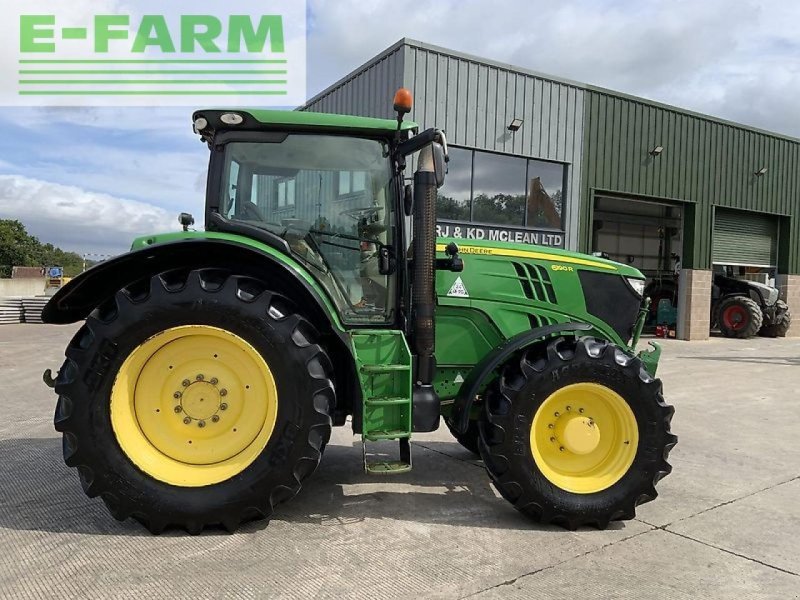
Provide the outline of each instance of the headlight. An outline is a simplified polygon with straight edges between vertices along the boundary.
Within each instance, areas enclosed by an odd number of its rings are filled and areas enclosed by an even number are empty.
[[[637,294],[641,297],[643,297],[645,288],[645,280],[641,279],[633,278],[626,278],[628,283]]]

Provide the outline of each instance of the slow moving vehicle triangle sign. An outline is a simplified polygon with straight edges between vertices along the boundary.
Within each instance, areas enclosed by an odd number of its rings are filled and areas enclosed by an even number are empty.
[[[455,280],[455,281],[448,292],[446,296],[455,297],[462,297],[466,298],[470,296],[460,276]]]

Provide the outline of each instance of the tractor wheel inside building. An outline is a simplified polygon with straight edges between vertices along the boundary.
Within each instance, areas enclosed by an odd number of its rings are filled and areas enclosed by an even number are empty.
[[[767,337],[785,337],[790,329],[791,323],[791,314],[787,305],[783,301],[778,300],[779,305],[783,305],[779,307],[786,310],[776,322],[763,326],[758,334]]]
[[[661,381],[648,375],[640,360],[606,341],[588,338],[561,338],[528,350],[519,359],[508,364],[503,373],[487,390],[480,430],[480,450],[488,472],[499,492],[520,511],[541,523],[553,523],[572,529],[587,524],[603,529],[613,520],[630,519],[635,516],[635,507],[656,497],[655,484],[672,470],[666,459],[678,438],[669,431],[674,409],[663,401]]]
[[[257,279],[214,269],[166,272],[123,289],[89,316],[66,350],[67,358],[55,382],[59,397],[54,426],[63,434],[63,455],[68,466],[76,467],[84,490],[89,497],[100,496],[116,520],[134,517],[155,534],[172,525],[196,534],[209,525],[220,525],[232,532],[243,521],[270,516],[274,505],[297,494],[303,480],[315,470],[331,431],[331,414],[335,401],[330,358],[316,342],[317,330],[295,310],[291,302]]]
[[[468,427],[466,432],[462,434],[455,430],[448,419],[444,419],[448,428],[455,439],[466,449],[477,456],[480,454],[479,447],[479,441],[478,422],[475,420],[470,420]]]
[[[746,339],[756,335],[762,327],[763,321],[763,316],[760,306],[753,300],[745,296],[732,296],[721,300],[717,312],[717,322],[720,330],[725,337]]]

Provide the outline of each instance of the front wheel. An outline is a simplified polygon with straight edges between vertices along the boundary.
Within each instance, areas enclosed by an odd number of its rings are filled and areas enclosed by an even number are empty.
[[[790,329],[792,320],[790,309],[788,307],[785,302],[778,300],[779,309],[782,309],[782,313],[779,318],[769,324],[763,326],[758,334],[767,337],[785,337]]]
[[[655,484],[672,470],[666,459],[678,438],[669,431],[674,409],[663,401],[661,382],[648,374],[641,361],[608,342],[587,337],[576,340],[562,338],[528,350],[518,360],[507,365],[504,372],[487,390],[480,430],[480,450],[488,472],[499,492],[519,510],[539,522],[559,524],[571,530],[587,523],[604,529],[611,520],[630,519],[635,516],[635,507],[656,497]]]
[[[220,270],[169,271],[125,288],[90,315],[67,348],[65,362],[56,380],[57,406],[54,427],[63,434],[64,459],[68,466],[76,467],[87,496],[100,496],[116,519],[135,518],[156,534],[168,526],[179,526],[194,534],[217,523],[232,531],[243,521],[270,516],[274,505],[298,493],[302,482],[317,466],[331,431],[331,414],[335,400],[330,359],[317,341],[315,328],[297,312],[288,299],[268,289],[266,282]]]

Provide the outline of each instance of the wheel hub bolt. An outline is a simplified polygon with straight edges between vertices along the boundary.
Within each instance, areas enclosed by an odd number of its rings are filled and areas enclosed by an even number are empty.
[[[191,418],[187,416],[183,420],[184,424],[188,425],[190,424],[192,420]]]
[[[550,441],[553,442],[557,441],[556,440],[556,438],[554,437],[550,437]]]
[[[211,418],[212,422],[216,423],[219,422],[220,418],[218,415],[213,415]]]
[[[178,413],[182,412],[182,408],[180,405],[176,405],[174,408],[174,412],[177,413]]]
[[[204,376],[203,374],[199,374],[196,376],[196,380],[198,381],[202,381],[204,380]]]
[[[548,424],[548,428],[551,429],[555,428],[554,427],[554,424]]]
[[[555,417],[559,417],[560,415],[560,414],[557,410],[554,414]]]
[[[216,377],[212,377],[210,381],[210,382],[212,385],[216,385],[218,384],[218,380]]]
[[[190,384],[191,383],[190,380],[186,379],[185,378],[182,382],[183,387],[188,387]]]
[[[206,424],[204,420],[200,420],[199,422],[198,420],[198,427],[201,428],[205,427]]]
[[[177,399],[181,398],[182,394],[180,392],[176,391],[173,395],[173,398]]]
[[[566,406],[566,411],[571,411],[571,406],[567,405],[569,406]]]
[[[227,390],[224,388],[219,390],[219,395],[223,397],[227,395]]]
[[[582,414],[583,412],[584,414],[584,409],[582,408],[577,409],[580,411],[578,412]]]
[[[559,449],[559,451],[563,452],[566,449],[562,446],[560,446]]]
[[[220,410],[226,410],[228,407],[227,403],[221,403],[220,406]]]

